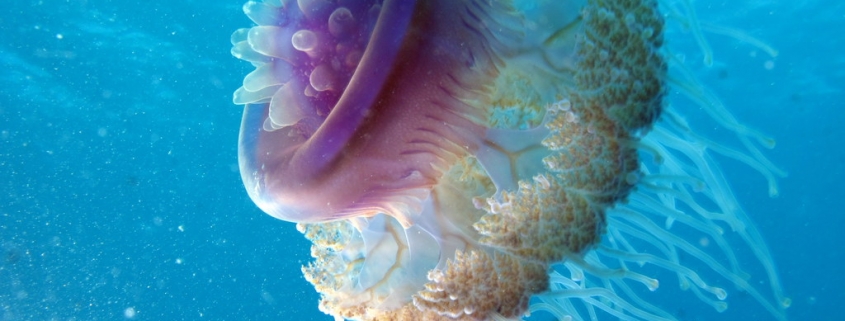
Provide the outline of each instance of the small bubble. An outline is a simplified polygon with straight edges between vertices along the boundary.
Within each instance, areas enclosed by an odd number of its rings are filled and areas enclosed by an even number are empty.
[[[300,30],[292,35],[292,44],[294,48],[300,51],[311,51],[315,50],[319,42],[316,34],[309,30]]]
[[[129,307],[124,310],[124,314],[125,318],[129,319],[133,319],[137,314],[137,313],[134,307]]]
[[[768,70],[772,70],[773,69],[775,65],[774,61],[770,60],[769,60],[764,63],[764,68]]]
[[[626,175],[626,183],[630,184],[628,185],[633,185],[637,183],[639,179],[639,177],[638,173],[634,172],[631,172]]]
[[[571,103],[568,99],[564,99],[556,103],[557,107],[560,111],[569,111],[571,107]]]

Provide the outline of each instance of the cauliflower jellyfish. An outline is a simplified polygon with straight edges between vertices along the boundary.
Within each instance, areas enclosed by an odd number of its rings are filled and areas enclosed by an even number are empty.
[[[756,144],[770,140],[740,124],[671,57],[664,45],[666,11],[700,35],[694,15],[685,6],[649,0],[513,1],[467,0],[266,0],[244,4],[244,11],[256,26],[238,30],[232,35],[233,55],[256,66],[234,95],[234,103],[245,105],[239,144],[240,171],[249,196],[267,214],[293,223],[311,241],[314,260],[301,270],[321,295],[320,310],[341,320],[470,320],[517,319],[536,312],[549,313],[560,319],[594,319],[607,314],[621,319],[672,320],[674,316],[638,294],[637,287],[655,291],[665,284],[649,274],[653,266],[669,272],[690,295],[722,312],[727,308],[728,291],[707,278],[717,276],[750,295],[782,320],[789,300],[782,295],[771,257],[761,236],[739,206],[710,152],[715,152],[749,164],[772,181],[782,173],[763,157]],[[695,133],[665,99],[670,85],[683,90],[709,110],[715,120],[736,133],[746,150],[726,148]],[[769,290],[756,286],[739,262],[727,233],[734,233],[750,247],[768,275]],[[715,245],[704,250],[679,229],[706,235]],[[686,264],[690,258],[701,262],[693,267]]]

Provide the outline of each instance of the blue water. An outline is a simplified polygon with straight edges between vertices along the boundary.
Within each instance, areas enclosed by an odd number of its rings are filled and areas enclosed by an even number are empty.
[[[248,199],[237,174],[236,142],[242,108],[231,103],[231,94],[251,67],[229,56],[229,34],[250,23],[240,11],[241,1],[124,2],[95,0],[39,1],[5,1],[0,16],[0,237],[0,320],[330,320],[316,309],[318,296],[300,274],[300,266],[309,260],[309,244],[292,226],[261,213]],[[714,65],[707,67],[690,39],[681,37],[676,46],[699,77],[717,94],[741,121],[777,138],[777,147],[766,154],[790,175],[780,182],[780,197],[768,198],[764,179],[743,165],[726,160],[722,163],[738,197],[763,234],[779,267],[784,289],[794,302],[788,313],[791,320],[845,320],[838,306],[845,301],[845,285],[843,237],[845,188],[845,53],[845,4],[832,0],[806,1],[697,1],[698,18],[716,25],[731,27],[764,41],[779,51],[774,59],[745,41],[706,32],[715,53]],[[746,295],[729,296],[730,308],[720,315],[706,309],[677,309],[678,317],[690,320],[764,320],[772,318]],[[721,132],[705,123],[697,128],[711,136]],[[690,295],[679,303],[696,307],[702,305]]]

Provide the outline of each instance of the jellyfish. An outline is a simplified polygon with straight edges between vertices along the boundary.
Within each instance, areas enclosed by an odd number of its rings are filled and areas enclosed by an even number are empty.
[[[254,66],[232,98],[244,107],[239,143],[239,169],[247,192],[257,206],[271,216],[294,223],[311,243],[313,260],[301,270],[321,295],[320,310],[340,320],[469,320],[518,319],[533,313],[548,313],[560,319],[595,319],[602,314],[634,320],[674,320],[674,315],[637,294],[637,286],[654,292],[662,284],[642,267],[658,267],[677,277],[677,285],[720,312],[727,309],[727,291],[707,278],[715,274],[750,295],[782,321],[789,301],[782,293],[773,261],[762,237],[739,206],[711,154],[716,153],[746,163],[769,179],[771,193],[776,193],[776,177],[785,174],[765,158],[758,146],[770,147],[772,140],[742,125],[672,57],[663,44],[666,17],[697,25],[686,5],[650,0],[508,1],[502,0],[268,0],[247,2],[242,9],[255,25],[232,34],[232,54]],[[738,135],[744,150],[726,147],[697,134],[665,100],[668,86],[678,87],[709,111],[715,120]],[[767,275],[767,290],[751,281],[732,249],[735,238],[750,248]],[[715,245],[703,250],[677,228],[706,236]],[[713,273],[704,274],[683,264],[691,258]]]

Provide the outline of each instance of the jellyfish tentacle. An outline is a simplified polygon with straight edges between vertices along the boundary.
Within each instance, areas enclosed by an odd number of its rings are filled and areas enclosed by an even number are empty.
[[[728,36],[740,41],[751,45],[767,53],[772,58],[778,57],[779,51],[763,41],[743,32],[743,31],[725,26],[720,26],[704,22],[701,22],[701,26],[702,30],[717,34]]]
[[[582,300],[590,304],[590,306],[597,307],[623,320],[633,320],[632,315],[638,319],[643,320],[675,320],[673,319],[653,314],[640,309],[630,304],[615,293],[605,288],[595,287],[583,287],[562,276],[556,272],[553,272],[551,281],[556,284],[566,285],[569,288],[556,290],[542,295],[540,297],[557,300],[575,298]],[[620,312],[600,301],[594,299],[591,297],[600,297],[610,300],[615,306],[619,306],[625,312]]]
[[[786,172],[776,166],[762,154],[756,145],[748,139],[753,138],[761,145],[770,149],[774,147],[775,143],[774,139],[770,138],[755,130],[741,124],[727,109],[720,99],[702,85],[693,77],[688,69],[680,64],[675,64],[677,70],[682,78],[670,77],[670,82],[678,88],[696,103],[721,125],[735,132],[743,145],[751,154],[754,159],[762,165],[758,166],[751,162],[743,161],[756,170],[767,177],[770,185],[770,195],[775,196],[777,190],[774,175],[782,178],[787,176]],[[685,134],[702,141],[708,141],[699,135],[695,134],[682,119],[669,111],[670,118]],[[726,156],[734,158],[739,155],[734,152],[725,152]],[[713,143],[714,148],[720,148],[718,144]]]
[[[682,13],[678,11],[682,10],[673,5],[668,5],[671,11],[669,16],[676,19],[693,34],[693,37],[703,54],[703,63],[707,66],[711,66],[713,62],[713,50],[701,31],[701,24],[698,19],[696,13],[690,0],[681,0],[680,2],[684,12]]]

